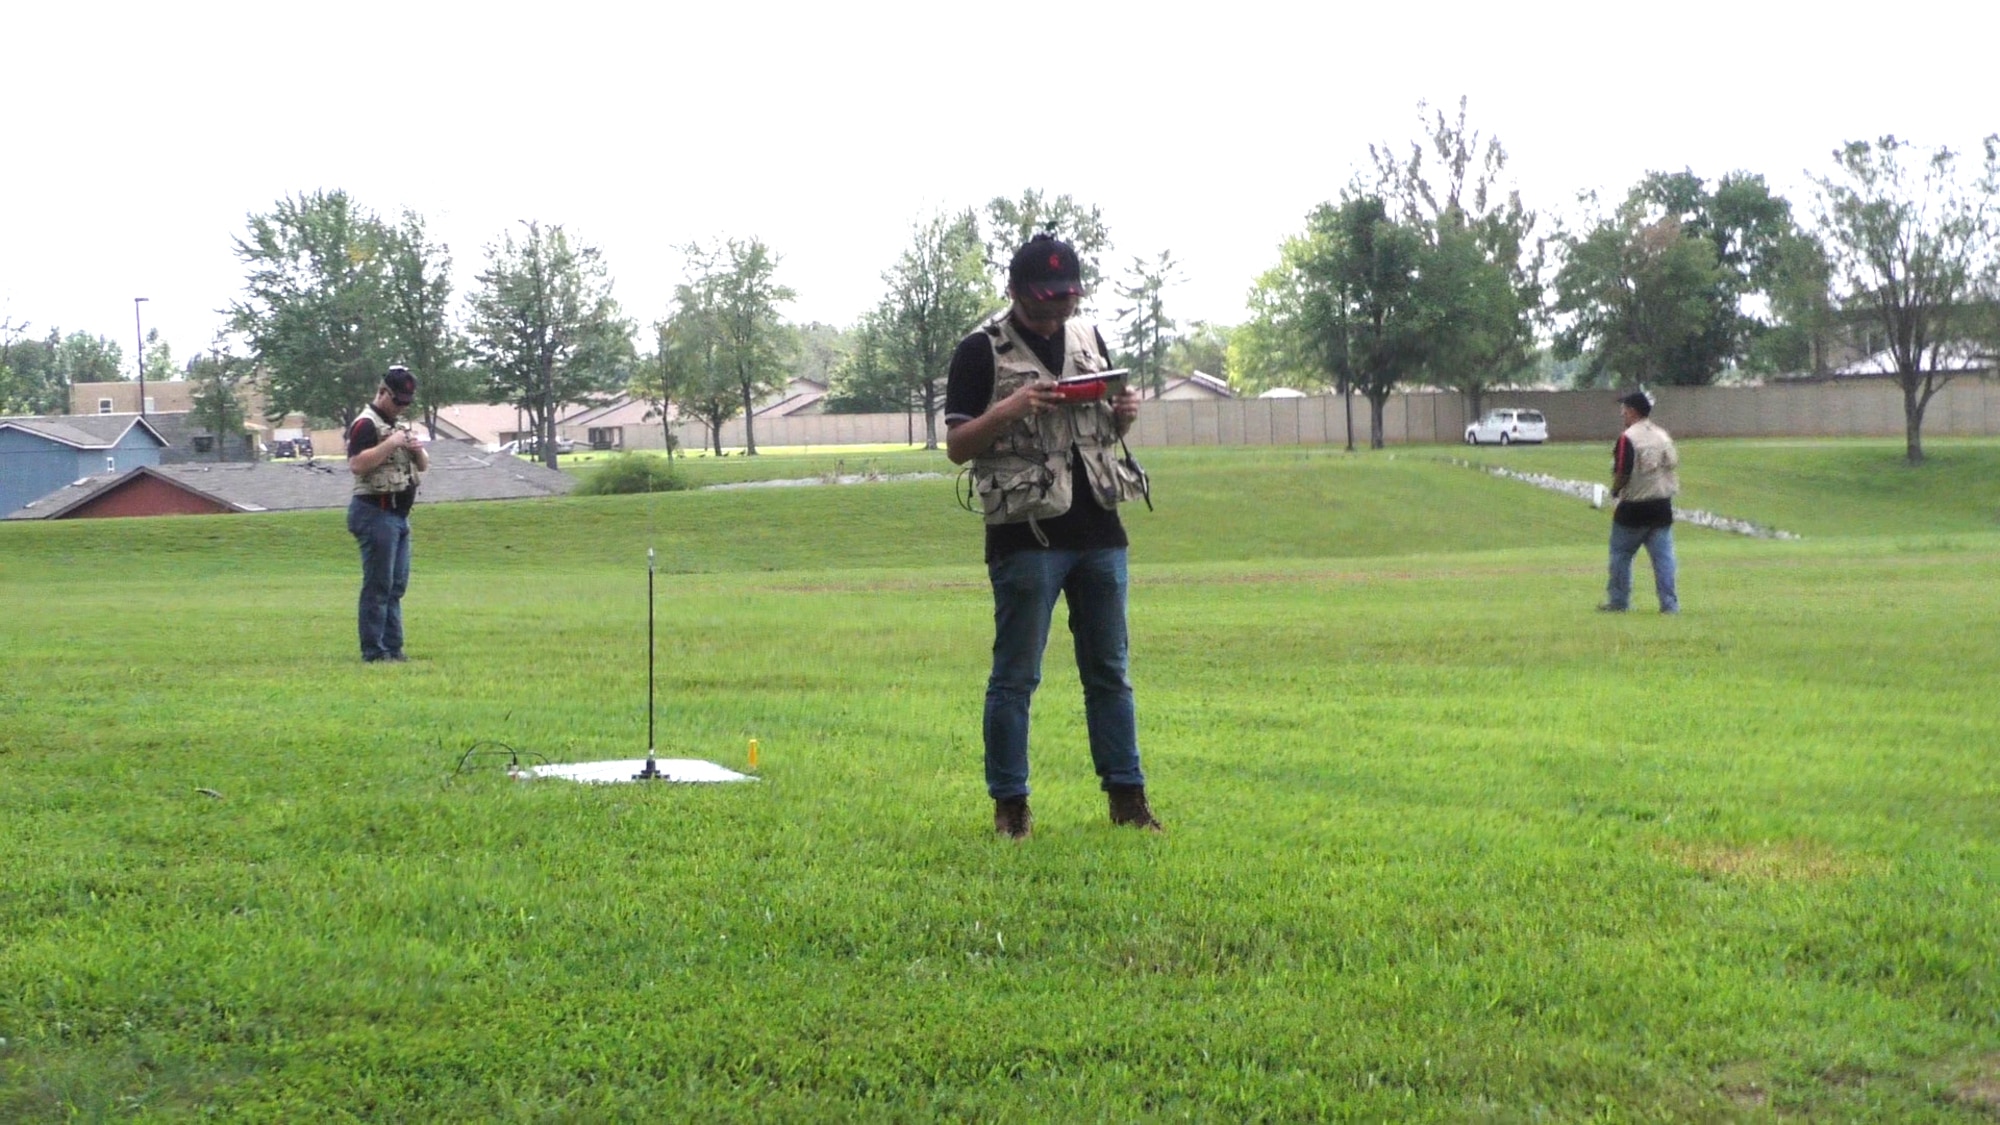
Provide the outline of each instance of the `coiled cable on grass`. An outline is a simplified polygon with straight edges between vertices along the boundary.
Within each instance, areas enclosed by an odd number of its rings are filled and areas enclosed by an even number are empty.
[[[473,742],[460,757],[453,773],[454,777],[466,772],[475,757],[494,757],[505,756],[508,760],[506,767],[509,773],[520,772],[522,755],[528,756],[541,765],[553,764],[546,756],[534,751],[523,751],[497,740],[485,739]]]

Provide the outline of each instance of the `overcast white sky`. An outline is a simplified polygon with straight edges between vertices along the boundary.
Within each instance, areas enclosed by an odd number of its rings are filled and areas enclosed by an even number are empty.
[[[559,223],[606,254],[621,305],[642,325],[659,316],[682,268],[675,246],[727,236],[761,238],[781,256],[779,278],[799,292],[790,318],[847,325],[877,300],[879,281],[921,218],[1034,187],[1101,207],[1115,243],[1110,268],[1169,249],[1184,267],[1168,315],[1238,323],[1249,286],[1313,205],[1334,197],[1377,142],[1418,136],[1417,101],[1448,107],[1469,95],[1472,126],[1503,141],[1529,206],[1565,212],[1584,188],[1617,198],[1648,169],[1761,172],[1803,212],[1809,182],[1842,140],[1890,134],[1967,149],[2000,127],[1999,5],[1904,0],[1887,21],[1817,5],[1698,1],[1671,5],[1511,3],[1354,6],[1250,1],[1196,7],[1118,0],[1005,7],[861,0],[850,4],[440,4],[351,0],[335,5],[22,3],[0,18],[5,163],[0,165],[0,318],[107,335],[133,351],[133,297],[182,358],[206,346],[243,282],[233,245],[249,215],[292,193],[341,187],[379,214],[418,211],[454,255],[461,295],[499,232],[520,219]]]

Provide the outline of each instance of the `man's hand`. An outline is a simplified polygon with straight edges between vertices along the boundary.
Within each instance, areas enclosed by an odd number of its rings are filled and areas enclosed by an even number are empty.
[[[1138,391],[1128,386],[1117,394],[1112,401],[1113,412],[1120,420],[1128,424],[1137,418],[1142,400]]]
[[[999,403],[988,413],[997,413],[1003,421],[1010,423],[1034,415],[1043,413],[1060,405],[1052,382],[1045,381],[1024,383]]]

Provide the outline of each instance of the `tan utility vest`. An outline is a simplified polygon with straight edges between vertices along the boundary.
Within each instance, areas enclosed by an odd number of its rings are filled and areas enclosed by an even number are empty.
[[[414,464],[409,448],[405,446],[394,450],[372,471],[356,476],[352,492],[356,495],[396,494],[414,486],[420,475]],[[379,439],[384,441],[394,429],[409,429],[400,422],[394,423],[382,418],[371,404],[362,409],[356,420],[367,419],[374,425]]]
[[[988,525],[1034,522],[1069,512],[1074,496],[1071,449],[1080,451],[1091,493],[1105,510],[1141,495],[1145,482],[1137,469],[1118,457],[1116,420],[1108,400],[1065,404],[1015,421],[971,464],[972,478]],[[1065,324],[1063,370],[1051,373],[1014,327],[1010,312],[981,327],[992,347],[995,369],[989,408],[1027,383],[1107,370],[1110,364],[1098,351],[1093,328],[1070,321]]]
[[[1640,501],[1670,499],[1679,492],[1677,473],[1678,457],[1670,433],[1646,419],[1642,419],[1623,432],[1630,442],[1634,453],[1630,478],[1620,497],[1626,501]]]

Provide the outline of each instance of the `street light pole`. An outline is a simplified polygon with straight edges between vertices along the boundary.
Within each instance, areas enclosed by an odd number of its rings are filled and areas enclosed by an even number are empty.
[[[145,297],[135,297],[135,332],[138,346],[137,359],[139,390],[138,413],[143,418],[146,413],[144,355],[144,338],[140,315],[140,304],[150,299]]]

